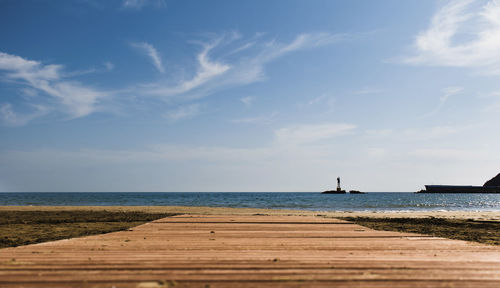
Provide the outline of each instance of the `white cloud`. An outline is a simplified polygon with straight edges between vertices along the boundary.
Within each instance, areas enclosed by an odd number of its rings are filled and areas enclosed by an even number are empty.
[[[323,94],[319,96],[312,99],[307,102],[306,106],[311,106],[315,105],[324,101],[327,96],[326,94]]]
[[[50,96],[64,106],[63,112],[73,118],[83,117],[92,113],[97,109],[96,105],[100,100],[109,94],[86,86],[76,81],[68,81],[62,72],[63,66],[54,64],[46,65],[36,61],[28,60],[18,56],[0,52],[0,70],[5,71],[4,80],[9,81],[19,81],[18,83]],[[24,123],[46,113],[35,113],[30,117],[24,117],[25,121],[16,121],[19,123]],[[15,115],[9,112],[13,109],[9,106],[4,106],[4,115]],[[36,93],[30,93],[35,99]],[[31,101],[31,105],[37,105],[41,106]],[[12,117],[7,119],[13,119]]]
[[[357,150],[352,153],[348,146],[339,146],[331,143],[327,148],[319,151],[316,146],[299,146],[295,147],[269,146],[258,148],[239,148],[223,146],[189,146],[167,145],[126,150],[108,149],[44,149],[0,151],[0,158],[5,165],[0,165],[0,184],[9,185],[4,189],[23,191],[180,191],[321,191],[335,185],[335,177],[340,175],[346,188],[367,191],[416,191],[426,184],[480,184],[498,173],[499,150],[464,149],[410,150],[395,156],[390,148],[367,147],[363,150]]]
[[[385,138],[392,135],[395,132],[391,129],[370,129],[365,131],[365,134],[370,137],[379,138]]]
[[[142,43],[132,43],[131,46],[140,50],[150,58],[154,67],[160,72],[164,74],[165,70],[163,66],[161,58],[155,47],[150,44],[145,42],[140,42]]]
[[[433,112],[438,112],[444,105],[447,102],[450,97],[456,95],[460,93],[464,90],[463,87],[451,86],[453,87],[447,87],[443,89],[442,90],[442,95],[439,99],[439,104],[435,111]]]
[[[98,66],[99,67],[94,67],[82,70],[78,70],[69,72],[65,72],[63,76],[65,78],[69,78],[74,77],[91,74],[98,73],[105,73],[113,70],[114,68],[114,64],[110,62],[105,62]]]
[[[493,93],[488,93],[490,94],[480,96],[480,98],[489,98],[491,101],[488,105],[481,109],[483,110],[480,111],[490,113],[488,112],[496,113],[500,112],[500,92],[491,92]]]
[[[375,147],[371,147],[366,150],[366,153],[368,156],[373,158],[386,160],[386,157],[388,157],[390,153],[389,152],[387,149],[383,148]]]
[[[0,118],[2,122],[6,125],[11,126],[22,126],[34,119],[47,114],[50,111],[47,107],[39,105],[31,105],[34,111],[30,113],[22,114],[16,113],[13,109],[11,103],[6,103],[1,105],[0,106]]]
[[[426,117],[434,115],[441,111],[444,106],[449,99],[449,98],[453,96],[461,93],[464,89],[463,87],[454,86],[450,86],[445,88],[441,90],[442,95],[439,97],[439,101],[437,105],[434,109],[429,112],[424,114],[422,117]]]
[[[146,0],[124,0],[122,4],[124,6],[122,7],[133,8],[142,8],[142,6],[148,1]]]
[[[52,96],[57,97],[68,109],[68,111],[73,118],[77,118],[86,116],[96,111],[96,107],[95,105],[98,100],[104,98],[107,94],[84,86],[77,82],[62,81],[54,84],[53,86],[46,85],[42,85],[40,89]]]
[[[107,71],[110,71],[114,69],[114,64],[108,61],[106,62],[104,62],[104,66]]]
[[[22,95],[26,96],[30,98],[38,96],[39,94],[37,90],[30,88],[25,88],[20,90],[22,94]]]
[[[235,119],[231,121],[234,123],[255,124],[268,124],[272,122],[272,120],[279,114],[276,112],[274,112],[269,115],[260,116],[254,117],[250,117]]]
[[[248,49],[252,47],[257,43],[255,42],[251,42],[244,44],[239,47],[236,48],[227,54],[228,55],[230,55],[238,53]]]
[[[409,153],[410,155],[424,158],[437,159],[447,159],[457,161],[464,161],[475,160],[473,161],[482,160],[491,160],[491,154],[487,151],[476,150],[468,149],[444,148],[428,148],[426,149],[417,149]]]
[[[384,90],[376,88],[365,87],[365,88],[360,89],[353,92],[353,94],[358,95],[364,95],[375,94],[379,94],[383,92],[384,92]]]
[[[320,109],[324,111],[321,113],[326,115],[331,113],[336,109],[337,99],[333,96],[330,95],[326,93],[324,93],[317,97],[313,98],[306,102],[297,104],[298,108],[303,109],[309,109],[313,108],[315,109]],[[315,111],[316,114],[318,110]]]
[[[458,94],[463,91],[463,87],[453,86],[449,87],[447,87],[443,89],[442,90],[443,94],[440,99],[441,102],[443,102],[447,101],[449,97],[454,95]]]
[[[205,44],[202,51],[197,56],[197,61],[199,66],[195,75],[191,78],[174,85],[166,85],[162,83],[155,83],[151,85],[149,89],[145,90],[146,94],[150,94],[168,98],[174,96],[183,94],[194,90],[220,75],[226,73],[231,68],[229,65],[217,62],[213,62],[208,55],[211,50],[216,46],[219,41],[209,44]]]
[[[177,83],[173,84],[162,81],[140,86],[138,89],[142,93],[159,96],[169,100],[174,97],[186,99],[194,99],[204,97],[225,88],[250,84],[265,79],[264,68],[266,64],[294,51],[302,49],[311,48],[334,43],[346,38],[344,34],[317,33],[313,34],[303,34],[299,35],[289,43],[280,43],[276,41],[256,42],[253,38],[251,44],[247,48],[252,47],[253,54],[249,53],[243,57],[239,57],[233,59],[234,50],[224,53],[228,46],[232,46],[240,37],[235,36],[235,32],[226,35],[215,37],[212,41],[202,44],[202,51],[196,56],[198,66],[195,74],[191,78],[183,79]],[[236,43],[240,48],[245,46],[247,43]],[[211,55],[216,51],[219,56],[215,58]]]
[[[268,123],[269,121],[268,117],[264,116],[256,116],[258,117],[253,117],[241,118],[232,120],[233,123],[244,123],[248,124],[261,123]]]
[[[248,107],[252,106],[253,102],[254,102],[255,98],[251,96],[248,96],[240,98],[240,101],[247,107]]]
[[[436,12],[428,29],[418,34],[415,43],[417,54],[404,60],[405,63],[417,65],[425,65],[459,67],[482,67],[489,73],[495,73],[500,72],[500,21],[500,1],[494,0],[480,3],[470,0],[450,1]]]
[[[390,139],[371,139],[367,142],[364,134],[356,134],[350,124],[324,123],[312,125],[295,125],[278,129],[261,147],[233,147],[225,145],[177,145],[165,143],[150,147],[123,150],[115,149],[76,149],[62,150],[56,149],[8,150],[0,151],[0,158],[5,165],[0,165],[0,183],[8,184],[9,189],[20,191],[234,191],[320,191],[335,185],[335,176],[340,175],[348,189],[356,189],[364,191],[416,191],[426,184],[465,184],[484,183],[486,175],[493,175],[497,173],[500,156],[498,145],[485,146],[476,140],[471,147],[469,143],[432,141],[431,146],[419,147],[404,141],[401,133],[394,133]],[[490,133],[485,133],[484,137],[497,137]],[[347,135],[355,141],[343,141]],[[296,145],[288,145],[292,140]],[[389,174],[392,180],[386,181]]]
[[[281,47],[275,53],[279,55],[305,48],[312,48],[330,44],[338,42],[346,39],[348,35],[344,34],[333,34],[323,32],[319,33],[304,33],[297,36],[291,43],[283,45],[276,45]]]
[[[227,88],[245,85],[265,79],[265,65],[283,56],[302,49],[312,48],[337,42],[345,38],[344,34],[317,33],[303,34],[299,35],[289,42],[281,43],[275,40],[264,41],[260,35],[246,40],[235,32],[217,37],[202,44],[202,49],[196,56],[197,67],[191,77],[183,78],[176,82],[172,83],[170,78],[164,78],[160,81],[141,85],[135,85],[131,88],[118,90],[124,93],[131,93],[135,95],[159,97],[167,102],[189,102]],[[80,82],[68,79],[86,74],[114,70],[114,64],[106,61],[101,69],[93,69],[82,71],[65,72],[63,65],[53,64],[46,64],[18,56],[0,52],[0,72],[3,71],[3,79],[18,84],[24,85],[23,89],[29,88],[27,95],[32,95],[34,99],[29,99],[30,104],[42,104],[46,106],[60,105],[59,109],[51,109],[51,111],[61,111],[73,118],[83,117],[98,110],[98,104],[112,93],[98,90]],[[142,42],[130,44],[145,53],[159,72],[165,72],[161,57],[156,49],[150,44]],[[198,111],[197,105],[193,105],[169,112],[166,117],[172,119],[194,116]],[[245,105],[250,106],[254,98],[246,97],[241,100]],[[245,49],[245,55],[239,55]],[[32,115],[42,116],[38,113]],[[128,5],[134,5],[131,1]],[[6,109],[5,115],[9,114]]]
[[[36,61],[31,60],[27,60],[19,56],[7,54],[7,53],[0,52],[0,70],[4,70],[8,72],[6,76],[8,79],[17,80],[24,80],[28,82],[42,81],[55,80],[60,78],[60,71],[62,67],[61,65],[43,65]]]
[[[123,8],[139,10],[148,5],[159,7],[163,7],[166,6],[164,0],[123,0],[122,5]]]
[[[332,167],[345,161],[331,161],[334,156],[343,157],[340,149],[331,149],[336,145],[333,141],[324,146],[314,145],[314,141],[333,137],[340,132],[322,132],[323,136],[313,135],[312,139],[306,135],[298,136],[314,128],[311,124],[309,129],[297,124],[294,135],[287,136],[287,140],[300,140],[298,144],[293,146],[277,141],[283,134],[275,133],[274,140],[261,147],[195,146],[173,145],[167,144],[139,149],[120,150],[78,149],[65,150],[51,149],[18,150],[0,151],[0,158],[6,165],[0,166],[0,181],[9,179],[8,184],[19,191],[140,191],[231,191],[312,191],[309,189],[321,189],[328,185]],[[120,179],[120,181],[109,181],[109,179]],[[226,179],[223,181],[214,181],[214,179]],[[56,174],[60,181],[55,181]],[[144,183],[145,178],[150,179]]]
[[[293,145],[313,143],[320,141],[330,139],[342,135],[344,135],[349,132],[356,128],[356,125],[350,124],[327,123],[325,124],[299,125],[280,129],[275,132],[275,137],[277,142],[283,144],[288,144]]]
[[[179,120],[192,118],[199,114],[201,109],[200,104],[195,103],[197,104],[192,104],[178,107],[178,108],[173,110],[167,111],[164,115],[166,118],[172,121],[177,121]]]
[[[403,131],[402,135],[405,139],[410,140],[417,140],[424,141],[433,140],[441,138],[443,139],[448,138],[453,135],[455,135],[478,128],[478,125],[465,125],[463,126],[436,126],[424,128],[416,129],[407,129]]]

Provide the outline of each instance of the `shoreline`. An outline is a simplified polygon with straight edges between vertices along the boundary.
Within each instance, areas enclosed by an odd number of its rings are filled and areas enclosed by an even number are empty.
[[[320,216],[332,218],[343,217],[358,217],[381,218],[436,218],[459,219],[468,219],[488,221],[496,221],[500,222],[500,211],[400,211],[395,211],[391,212],[383,211],[379,212],[357,211],[320,211],[298,210],[251,208],[208,207],[204,206],[0,206],[0,211],[98,211],[121,212],[165,213],[197,214],[201,215],[252,215],[259,214],[281,216],[279,215],[308,216]]]

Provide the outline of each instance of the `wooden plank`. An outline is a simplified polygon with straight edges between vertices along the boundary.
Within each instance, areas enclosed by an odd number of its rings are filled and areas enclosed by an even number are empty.
[[[128,231],[57,241],[0,250],[0,287],[167,287],[171,286],[182,287],[268,287],[491,287],[500,287],[500,247],[415,234],[373,230],[341,220],[310,216],[283,216],[193,215],[165,218],[133,228]]]

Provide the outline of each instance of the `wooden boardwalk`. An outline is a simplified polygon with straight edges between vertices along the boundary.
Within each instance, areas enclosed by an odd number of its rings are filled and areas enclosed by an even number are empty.
[[[186,215],[157,220],[126,231],[0,250],[0,287],[231,287],[500,287],[500,247],[406,233],[376,231],[340,220],[308,216],[271,216]]]

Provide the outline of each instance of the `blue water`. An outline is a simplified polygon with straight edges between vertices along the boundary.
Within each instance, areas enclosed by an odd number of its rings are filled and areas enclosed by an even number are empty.
[[[289,209],[323,211],[432,211],[440,210],[455,211],[461,210],[474,211],[500,211],[500,194],[426,194],[404,193],[371,193],[358,195],[342,194],[343,195],[312,193],[218,193],[99,193],[92,193],[0,193],[0,205],[14,205],[89,206],[190,206],[233,207],[256,208]]]

